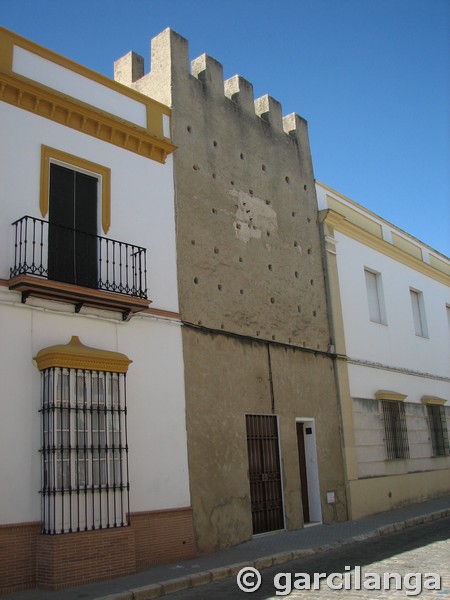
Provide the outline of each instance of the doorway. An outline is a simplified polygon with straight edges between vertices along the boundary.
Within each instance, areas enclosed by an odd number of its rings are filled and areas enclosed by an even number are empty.
[[[278,429],[278,420],[276,416],[270,415],[246,415],[247,444],[248,452],[250,489],[253,529],[253,534],[259,534],[284,528],[284,518],[280,463]]]
[[[93,288],[97,288],[97,202],[98,178],[59,164],[50,163],[49,203],[48,265],[48,279]]]
[[[322,515],[320,499],[320,492],[318,468],[315,428],[315,423],[313,419],[297,419],[296,424],[300,482],[300,488],[303,511],[303,520],[305,525],[309,524],[322,522]]]

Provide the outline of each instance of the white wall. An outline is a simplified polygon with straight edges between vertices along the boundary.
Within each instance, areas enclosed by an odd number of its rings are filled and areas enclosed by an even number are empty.
[[[336,231],[335,233],[341,302],[347,355],[352,358],[433,376],[448,377],[450,360],[450,337],[447,320],[446,307],[450,300],[449,289],[443,284]],[[420,401],[421,396],[425,394],[450,398],[450,384],[430,378],[410,378],[410,374],[398,373],[349,365],[351,396],[362,397],[372,397],[377,389],[390,389],[408,394],[408,400]],[[365,267],[381,273],[386,311],[387,325],[370,322],[364,274]],[[415,335],[410,296],[410,287],[423,291],[429,336],[425,338]]]
[[[74,334],[86,345],[124,353],[132,360],[127,377],[128,432],[130,477],[130,504],[132,512],[190,506],[187,457],[181,329],[179,323],[146,317],[134,317],[129,323],[35,308],[21,304],[18,295],[0,287],[0,330],[2,334],[0,349],[0,475],[2,482],[2,493],[0,497],[0,524],[40,520],[41,457],[39,453],[41,425],[40,404],[40,373],[31,359],[39,350],[54,344],[68,343]],[[13,297],[17,297],[17,304],[10,304]]]
[[[331,208],[343,218],[341,228],[349,234],[339,231],[339,219],[333,212],[329,222],[337,223],[333,231],[329,229],[328,250],[336,253],[338,290],[332,290],[340,296],[349,385],[349,391],[344,387],[343,402],[346,410],[351,411],[353,423],[352,437],[357,465],[357,478],[364,479],[378,477],[401,476],[418,472],[446,470],[450,469],[450,456],[434,456],[426,408],[421,401],[424,395],[447,399],[446,414],[450,417],[450,371],[450,334],[447,313],[450,296],[450,288],[442,282],[443,274],[439,272],[439,281],[406,264],[414,264],[414,260],[408,254],[404,263],[388,255],[394,232],[405,241],[406,246],[422,256],[428,268],[433,250],[412,239],[392,225],[330,189],[316,184],[319,211]],[[375,399],[379,390],[393,391],[406,395],[404,403],[409,455],[407,459],[388,460],[381,402]],[[380,274],[383,309],[381,323],[370,321],[365,269]],[[410,294],[410,288],[423,292],[427,326],[427,337],[416,336]],[[384,241],[378,240],[376,245],[385,243],[386,254],[370,246],[371,234],[364,230],[381,231]],[[359,242],[350,236],[359,234]],[[391,254],[402,252],[397,248]],[[346,430],[343,435],[348,436],[351,432]]]
[[[93,314],[75,314],[72,305],[42,300],[30,299],[22,305],[20,295],[0,285],[0,477],[3,485],[0,500],[0,524],[41,520],[41,457],[40,374],[32,359],[40,349],[56,344],[68,343],[74,334],[87,346],[124,353],[132,360],[127,377],[128,429],[131,512],[190,506],[185,415],[184,372],[180,322],[147,315],[134,316],[129,322],[122,322],[117,314],[85,309]],[[41,218],[39,203],[41,180],[41,146],[45,145],[111,169],[111,228],[105,235],[99,222],[99,235],[147,248],[147,291],[153,307],[178,312],[173,166],[171,156],[164,165],[13,106],[0,102],[0,121],[2,125],[0,140],[0,279],[8,279],[14,258],[14,231],[12,222],[26,215]],[[139,120],[141,105],[62,69],[67,92],[83,93],[83,100],[96,105],[100,102],[112,102],[107,109],[124,116],[121,110],[130,110],[128,120]],[[15,55],[14,69],[56,88],[61,81],[52,64],[40,58],[30,73],[30,53],[20,52]]]
[[[111,227],[106,237],[145,247],[147,251],[147,279],[149,295],[154,307],[178,312],[178,296],[177,292],[173,170],[171,156],[164,165],[145,158],[15,107],[0,102],[0,121],[2,125],[2,134],[0,138],[0,196],[2,200],[0,219],[0,278],[9,279],[9,270],[13,263],[14,240],[12,222],[26,215],[41,218],[39,207],[41,144],[111,168]],[[98,235],[104,235],[100,229]]]
[[[147,124],[147,113],[145,103],[137,101],[86,77],[42,57],[19,46],[14,46],[12,70],[16,73],[70,96],[90,104],[145,128]]]

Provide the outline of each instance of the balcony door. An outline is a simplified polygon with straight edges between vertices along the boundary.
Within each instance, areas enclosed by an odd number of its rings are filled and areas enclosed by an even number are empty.
[[[98,267],[97,250],[97,216],[98,178],[55,163],[50,163],[49,201],[48,278],[52,280],[88,287],[96,288],[98,279],[97,272]]]

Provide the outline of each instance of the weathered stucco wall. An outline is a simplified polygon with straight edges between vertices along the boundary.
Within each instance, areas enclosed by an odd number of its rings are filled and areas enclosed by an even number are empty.
[[[187,426],[192,500],[198,547],[206,551],[234,544],[249,538],[252,530],[245,419],[245,414],[276,414],[279,418],[279,434],[286,528],[293,529],[303,526],[296,430],[296,418],[310,417],[316,420],[319,469],[323,518],[325,522],[346,517],[345,494],[342,476],[342,462],[338,426],[339,418],[337,406],[333,408],[328,396],[334,384],[331,359],[289,348],[278,347],[257,341],[244,341],[221,334],[209,333],[183,328],[186,369],[186,388],[191,392],[187,408]],[[337,499],[337,514],[333,515],[333,506],[326,504],[326,491],[335,490]],[[273,385],[273,397],[270,379]]]
[[[186,325],[183,332],[190,482],[198,547],[204,551],[237,543],[252,536],[252,526],[245,421],[245,414],[278,414],[286,528],[299,528],[303,521],[295,418],[300,417],[316,418],[318,457],[322,513],[324,521],[346,517],[343,467],[340,448],[339,415],[331,358],[327,354],[330,337],[328,322],[314,182],[306,122],[295,113],[283,118],[280,104],[267,95],[254,101],[252,85],[237,75],[224,82],[222,65],[205,54],[189,63],[187,40],[168,29],[152,40],[152,71],[144,76],[142,59],[131,53],[116,63],[116,78],[171,106],[173,141],[178,147],[174,154],[179,294],[182,319]],[[336,508],[326,504],[326,492],[332,490],[337,494]]]

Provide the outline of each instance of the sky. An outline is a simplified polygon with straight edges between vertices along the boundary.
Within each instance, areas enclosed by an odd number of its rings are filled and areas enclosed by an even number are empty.
[[[188,40],[191,60],[205,52],[223,64],[225,80],[238,73],[253,84],[255,99],[267,93],[280,102],[284,116],[294,112],[307,119],[315,177],[443,254],[450,256],[450,0],[71,0],[0,0],[0,25],[100,73],[113,78],[113,62],[131,50],[145,57],[145,73],[150,70],[150,39],[169,26]]]

